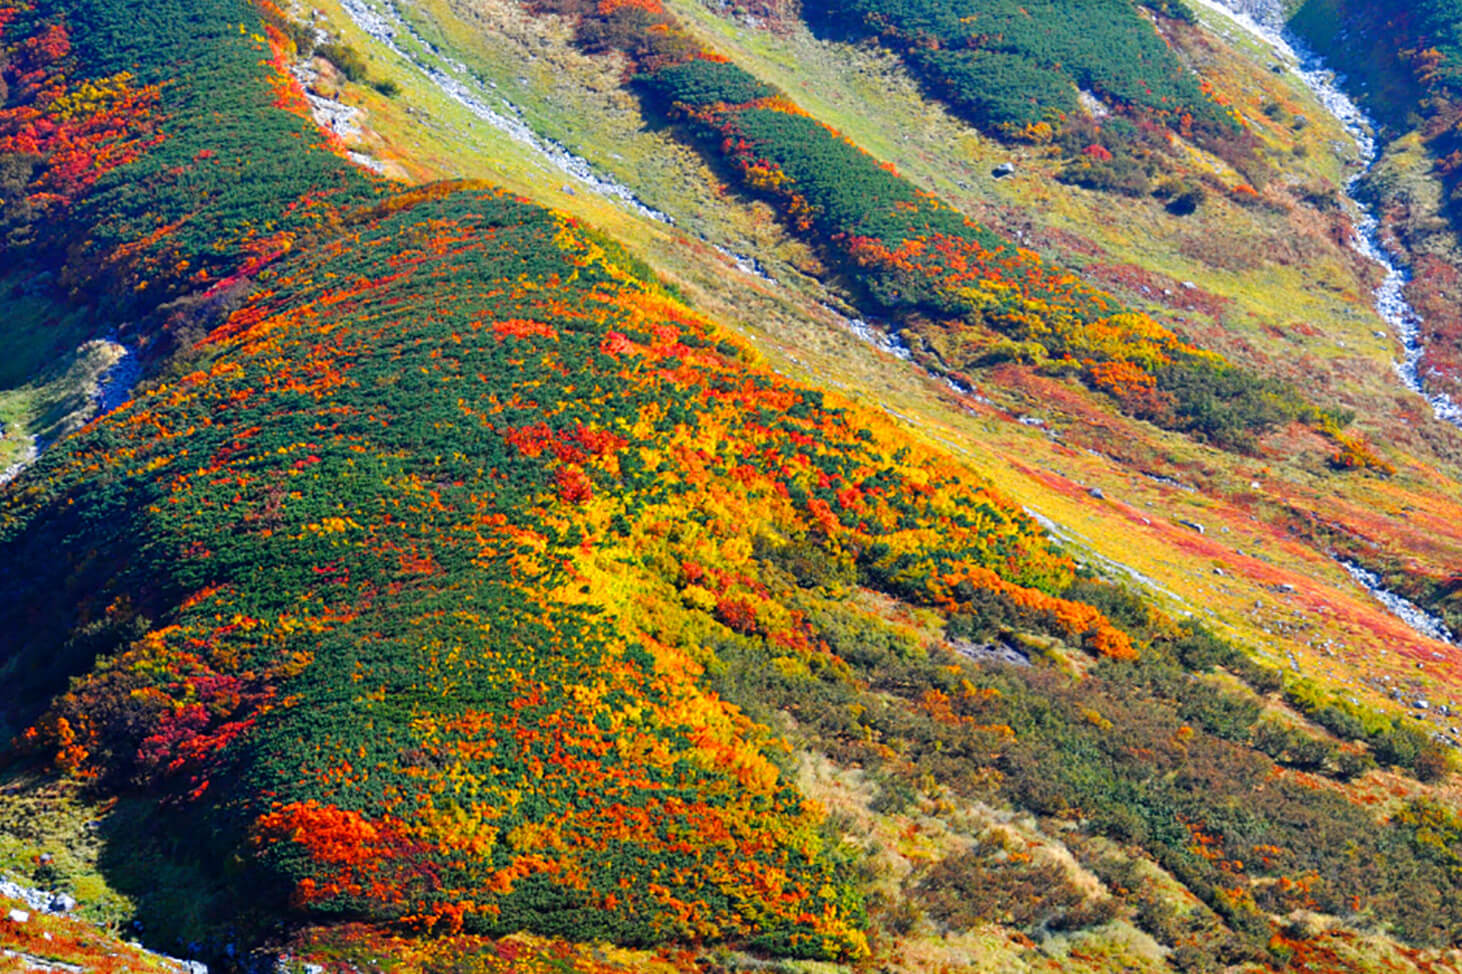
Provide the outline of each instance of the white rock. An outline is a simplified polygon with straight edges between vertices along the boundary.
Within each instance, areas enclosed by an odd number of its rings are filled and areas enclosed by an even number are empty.
[[[12,923],[22,924],[28,922],[30,916],[29,912],[14,908],[9,910],[7,917]]]

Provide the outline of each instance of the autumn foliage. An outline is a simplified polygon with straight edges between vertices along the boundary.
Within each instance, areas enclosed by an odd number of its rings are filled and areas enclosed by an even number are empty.
[[[6,242],[18,263],[66,253],[66,280],[91,273],[110,310],[184,350],[131,400],[52,448],[0,498],[0,721],[18,731],[17,749],[105,797],[126,794],[155,805],[156,824],[270,923],[334,924],[367,949],[439,967],[469,957],[483,970],[612,969],[561,941],[727,946],[792,957],[857,960],[868,956],[869,903],[825,812],[795,786],[771,707],[826,753],[947,786],[950,794],[1092,821],[1223,903],[1217,882],[1267,827],[1305,842],[1300,810],[1354,822],[1295,786],[1271,785],[1287,816],[1260,828],[1213,819],[1191,834],[1205,769],[1222,766],[1235,796],[1275,768],[1229,739],[1248,733],[1244,705],[1191,693],[1166,644],[1196,640],[1085,579],[1021,510],[963,465],[916,443],[884,416],[777,376],[732,337],[634,273],[624,252],[572,220],[480,184],[386,187],[348,168],[302,117],[261,12],[235,0],[155,0],[145,41],[117,28],[125,12],[104,0],[81,0],[4,23],[12,67],[36,85],[5,103],[9,158],[37,155],[26,192],[58,220]],[[758,83],[744,102],[714,97],[737,78],[724,61],[696,55],[655,2],[578,4],[622,33],[650,25],[640,66],[678,76],[674,111],[709,136],[749,183],[866,277],[870,300],[912,326],[1029,337],[1131,410],[1181,417],[1173,368],[1219,369],[1218,361],[913,188]],[[1045,651],[1069,669],[960,669],[951,646],[977,637]],[[862,600],[930,619],[928,646],[846,623]],[[1274,912],[1306,902],[1276,883]],[[1374,882],[1390,904],[1399,867]],[[1339,897],[1340,878],[1303,896]]]
[[[567,221],[488,189],[445,186],[334,214],[335,233],[239,259],[254,290],[200,345],[196,368],[157,385],[45,456],[22,490],[7,494],[3,544],[29,586],[73,593],[75,601],[7,601],[26,621],[8,627],[6,711],[15,718],[62,689],[23,735],[26,748],[100,788],[145,785],[178,811],[224,806],[245,811],[230,846],[305,915],[367,917],[421,931],[492,933],[526,928],[635,942],[726,940],[802,956],[853,956],[863,952],[859,901],[817,833],[818,816],[765,755],[767,733],[702,684],[715,655],[707,627],[806,659],[833,658],[805,617],[771,594],[759,551],[801,545],[914,602],[958,608],[962,580],[1029,607],[1095,654],[1124,655],[1099,612],[1050,596],[1072,573],[1025,517],[962,470],[900,443],[888,424],[750,366],[742,348],[683,307],[623,272],[611,247]],[[71,510],[105,510],[115,517],[76,526],[67,560],[49,556]]]
[[[562,3],[550,9],[579,15],[579,37],[591,51],[615,48],[629,55],[638,71],[633,78],[655,108],[679,123],[704,154],[735,171],[745,189],[775,203],[789,227],[812,243],[855,284],[868,312],[917,337],[915,357],[930,370],[956,377],[997,361],[1011,341],[1039,349],[1045,367],[1081,376],[1132,414],[1228,447],[1247,447],[1255,435],[1307,412],[1294,391],[1246,374],[1217,355],[1188,343],[1150,316],[1123,307],[1115,298],[974,221],[912,183],[797,106],[781,92],[701,45],[668,12],[622,7],[607,11]],[[1111,159],[1107,149],[1093,143],[1082,157],[1088,163]]]

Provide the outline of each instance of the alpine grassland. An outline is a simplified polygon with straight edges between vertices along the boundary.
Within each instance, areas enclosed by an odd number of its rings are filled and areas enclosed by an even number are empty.
[[[1446,735],[1459,652],[1450,640],[1418,634],[1352,582],[1340,560],[1387,571],[1426,609],[1455,621],[1459,450],[1422,418],[1387,436],[1386,418],[1412,409],[1374,368],[1387,352],[1362,313],[1369,270],[1347,253],[1332,125],[1294,122],[1312,103],[1181,5],[1094,1],[1058,24],[1058,4],[988,4],[989,31],[952,4],[861,3],[842,12],[636,0],[326,5],[308,11],[247,0],[30,0],[0,9],[0,192],[10,416],[40,417],[80,387],[40,369],[88,342],[125,344],[144,372],[130,396],[49,443],[0,495],[0,879],[77,901],[75,915],[0,920],[1,969],[179,970],[122,939],[233,971],[1433,971],[1455,969],[1462,928],[1456,759]],[[927,109],[928,131],[893,139],[816,82],[878,71],[883,108]],[[1020,159],[1005,180],[932,177],[967,153]],[[1109,165],[1131,185],[1078,176]]]
[[[658,109],[688,126],[690,136],[738,174],[746,189],[771,199],[796,231],[809,236],[863,297],[869,313],[890,317],[915,335],[927,364],[960,380],[972,368],[1011,359],[1051,360],[1115,399],[1128,411],[1162,425],[1184,429],[1225,446],[1247,446],[1255,433],[1312,413],[1292,390],[1245,372],[1182,341],[1146,315],[1134,313],[1080,279],[964,216],[934,195],[924,192],[770,87],[715,52],[704,50],[660,4],[587,4],[567,1],[540,7],[579,15],[578,39],[588,50],[622,50],[635,60],[638,82]]]

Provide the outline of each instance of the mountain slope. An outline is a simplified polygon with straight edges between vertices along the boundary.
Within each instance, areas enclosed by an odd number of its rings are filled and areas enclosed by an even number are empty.
[[[76,336],[113,331],[138,345],[152,374],[131,399],[52,447],[3,494],[0,717],[14,734],[0,828],[5,868],[66,848],[47,880],[100,887],[161,946],[227,965],[250,947],[354,968],[731,968],[830,961],[854,969],[1445,969],[1459,936],[1452,758],[1424,727],[1344,680],[1396,671],[1449,691],[1454,650],[1359,600],[1329,553],[1382,537],[1421,579],[1456,552],[1452,461],[1436,431],[1372,446],[1340,428],[1337,398],[1372,404],[1388,387],[1345,366],[1261,423],[1234,416],[1257,382],[1185,402],[1249,435],[1241,443],[1175,418],[1155,426],[1099,367],[1189,361],[1216,374],[1275,374],[1271,392],[1309,373],[1275,366],[1288,339],[1235,337],[1244,290],[1279,271],[1234,265],[1226,297],[1123,261],[1120,229],[1061,235],[1062,206],[1022,230],[1150,312],[1118,312],[1118,299],[973,222],[796,109],[755,71],[777,44],[831,44],[833,73],[865,56],[789,27],[765,37],[687,5],[609,4],[557,14],[482,8],[573,69],[574,96],[622,107],[586,126],[668,121],[617,99],[622,50],[676,118],[720,136],[754,122],[766,143],[676,152],[681,129],[642,134],[667,154],[659,170],[725,204],[715,215],[596,175],[565,191],[562,148],[503,122],[514,148],[439,127],[464,115],[491,122],[485,77],[455,59],[509,38],[449,27],[462,9],[350,14],[375,32],[367,55],[242,0],[148,7],[150,31],[133,33],[131,4],[70,0],[9,18],[6,121],[35,144],[6,143],[26,181],[6,255],[34,310],[9,327],[29,337],[47,316],[71,314]],[[1365,281],[1293,183],[1202,203],[1197,218],[1313,253],[1345,288]],[[481,181],[394,185],[351,164],[365,147],[406,172],[484,159],[517,188],[598,216],[626,242]],[[401,128],[338,139],[307,122],[332,67],[316,60],[309,93],[295,85],[297,44],[334,58],[343,90]],[[1244,641],[1237,647],[1097,577],[1166,565],[1168,609],[1201,607]],[[855,306],[887,312],[920,353],[901,360],[828,335]],[[1092,197],[1062,182],[1061,201],[1156,216],[1158,265],[1192,225],[1160,199]],[[672,220],[751,234],[779,278],[742,273]],[[1268,641],[1224,611],[1259,590],[1301,620]],[[1042,354],[956,355],[965,330],[1045,341]],[[1011,497],[1092,532],[1080,566]],[[85,810],[73,832],[5,825],[29,801]],[[848,389],[845,396],[782,375],[686,299],[747,327],[781,368]],[[1300,650],[1330,668],[1309,681],[1252,659]],[[904,256],[885,260],[845,234],[883,220]],[[905,218],[951,243],[926,267]],[[1022,191],[1066,161],[1031,147]],[[1191,344],[1158,321],[1177,306],[1203,342]],[[1070,314],[1039,289],[1050,285],[1103,313]],[[82,143],[101,172],[62,184]],[[735,196],[717,172],[779,203]],[[1361,644],[1337,661],[1323,634]],[[434,130],[446,157],[410,144]],[[445,112],[417,122],[413,98]]]

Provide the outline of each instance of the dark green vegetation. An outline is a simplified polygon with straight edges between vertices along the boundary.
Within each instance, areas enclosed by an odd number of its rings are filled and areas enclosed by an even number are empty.
[[[639,79],[658,108],[685,122],[697,143],[716,161],[729,163],[749,190],[767,196],[781,208],[791,226],[817,243],[871,312],[898,322],[923,364],[957,378],[1011,356],[1011,348],[1037,349],[1040,360],[1056,373],[1076,373],[1133,414],[1227,447],[1246,448],[1257,434],[1313,412],[1284,384],[1259,378],[1181,341],[1151,318],[1124,310],[1114,299],[980,225],[914,185],[814,119],[798,111],[738,67],[701,57],[641,74]]]
[[[1276,709],[1280,678],[1193,626],[1176,626],[1110,586],[1081,576],[1026,516],[968,469],[915,444],[883,417],[772,375],[735,340],[635,273],[633,259],[577,222],[479,184],[448,183],[408,190],[367,181],[316,140],[281,69],[283,36],[243,0],[150,6],[145,37],[118,0],[78,0],[14,18],[6,45],[88,34],[35,61],[39,85],[84,87],[93,70],[147,99],[155,127],[119,115],[127,150],[67,194],[31,200],[54,222],[17,221],[9,251],[33,273],[49,260],[86,261],[88,239],[109,241],[106,263],[66,265],[75,308],[182,346],[133,400],[57,446],[0,499],[0,722],[18,737],[6,760],[58,769],[113,805],[99,867],[140,903],[151,936],[206,944],[352,921],[437,937],[516,934],[639,945],[727,945],[765,955],[864,962],[876,942],[926,919],[955,934],[989,921],[1041,938],[1129,922],[1151,933],[1185,970],[1248,961],[1279,967],[1293,951],[1282,916],[1301,909],[1377,919],[1410,945],[1458,940],[1451,813],[1418,801],[1390,819],[1340,790],[1378,759],[1427,777],[1446,769],[1431,742],[1342,707],[1315,719],[1372,747],[1337,743]],[[1226,443],[1299,415],[1299,406],[917,190],[737,68],[700,57],[642,6],[618,19],[585,21],[584,42],[634,50],[644,85],[803,231],[818,235],[862,296],[928,345],[927,361],[979,365],[997,337],[1023,341],[1136,412]],[[1006,809],[1064,837],[1098,886],[991,833],[928,857],[887,901],[856,830],[798,790],[803,763],[825,758],[877,785],[871,811],[889,820],[946,802]],[[65,91],[29,99],[15,83],[6,124],[67,121]],[[37,154],[27,179],[47,181],[74,140]],[[1004,650],[1029,657],[1031,667],[979,666],[965,657]],[[935,344],[947,322],[979,332],[973,347]]]
[[[875,920],[894,926],[912,924],[911,909],[955,929],[979,919],[1013,923],[1034,935],[1101,924],[1115,915],[1133,916],[1156,940],[1185,950],[1185,969],[1207,970],[1247,961],[1274,963],[1270,916],[1305,909],[1350,916],[1369,912],[1410,943],[1449,944],[1460,935],[1455,907],[1462,888],[1427,813],[1410,812],[1379,828],[1373,813],[1324,779],[1347,780],[1370,763],[1366,755],[1260,713],[1278,680],[1199,628],[1158,623],[1136,603],[1102,587],[1079,582],[1068,595],[1094,600],[1130,628],[1141,653],[1139,662],[1103,662],[1080,680],[1051,665],[1048,644],[1011,634],[1011,620],[994,607],[951,616],[948,631],[964,646],[1006,641],[1034,657],[1036,666],[979,667],[948,653],[931,653],[864,615],[823,608],[810,616],[847,666],[792,676],[776,669],[758,648],[737,641],[717,648],[727,667],[717,685],[730,697],[764,702],[756,715],[771,722],[780,708],[795,717],[798,743],[844,763],[879,769],[875,807],[907,808],[931,781],[957,795],[1031,810],[1073,830],[1067,845],[1116,892],[1114,901],[1063,891],[1059,876],[1043,875],[1037,862],[1020,866],[990,850],[944,860],[910,876],[902,888],[908,901],[876,903]],[[1181,915],[1165,904],[1152,879],[1103,851],[1107,840],[1151,858],[1203,901],[1204,909]],[[1225,670],[1255,684],[1251,687],[1214,675]],[[1265,753],[1285,766],[1311,774],[1281,772]]]
[[[296,97],[278,73],[266,84],[260,65],[276,57],[257,12],[243,18],[233,3],[43,3],[15,12],[5,30],[13,50],[7,70],[7,101],[0,136],[8,136],[4,261],[12,294],[42,292],[57,305],[87,308],[91,331],[101,333],[126,323],[121,338],[166,351],[199,337],[254,270],[318,233],[330,207],[364,201],[376,192],[362,175],[329,150],[309,118],[275,109]],[[101,100],[103,124],[86,124],[74,116],[95,107],[96,94],[82,82],[105,85],[125,75],[125,89],[157,92],[147,112],[121,98]]]
[[[1236,161],[1246,160],[1252,148],[1239,121],[1202,86],[1149,21],[1157,13],[1172,22],[1192,23],[1194,15],[1181,3],[1136,3],[1131,0],[1082,0],[1078,2],[1024,2],[1020,0],[860,0],[851,4],[810,4],[805,11],[811,22],[842,32],[873,36],[896,49],[932,92],[984,130],[1008,137],[1047,142],[1058,134],[1073,161],[1067,176],[1077,183],[1138,194],[1148,191],[1148,180],[1160,171],[1171,133],[1183,136]],[[1077,97],[1080,90],[1098,99],[1121,116],[1105,121],[1091,118]]]
[[[835,7],[813,4],[808,15],[854,30],[868,31],[895,45],[917,70],[928,77],[936,92],[970,115],[979,125],[1018,135],[1041,123],[1056,127],[1081,110],[1076,97],[1078,88],[1095,93],[1111,106],[1188,135],[1195,129],[1208,136],[1238,134],[1239,124],[1211,100],[1130,0],[1085,0],[1079,3],[1018,3],[1013,0],[860,0]],[[1167,12],[1189,22],[1193,14],[1181,5],[1161,5]]]

